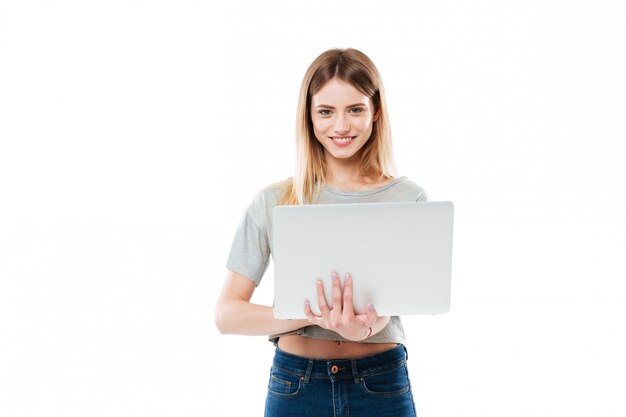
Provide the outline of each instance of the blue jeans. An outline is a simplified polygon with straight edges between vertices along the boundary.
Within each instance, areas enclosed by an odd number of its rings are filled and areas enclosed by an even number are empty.
[[[365,417],[369,416],[382,417],[416,417],[415,408],[406,364],[407,353],[403,344],[379,354],[352,360],[348,359],[332,360],[316,360],[290,354],[277,348],[271,370],[265,409],[265,417],[348,417]]]

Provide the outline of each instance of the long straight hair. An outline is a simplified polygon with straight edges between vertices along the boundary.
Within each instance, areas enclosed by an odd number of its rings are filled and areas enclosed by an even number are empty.
[[[336,48],[325,51],[314,60],[306,72],[300,90],[296,122],[296,146],[297,156],[294,176],[284,182],[285,191],[278,204],[299,205],[312,202],[314,196],[318,197],[325,184],[325,179],[327,172],[323,145],[315,138],[311,116],[311,99],[331,78],[337,78],[352,85],[358,90],[372,100],[375,114],[379,110],[379,117],[374,121],[370,138],[360,150],[361,156],[359,170],[362,175],[372,176],[380,181],[394,177],[396,169],[393,157],[390,128],[388,118],[383,84],[379,72],[371,60],[363,53],[353,48],[341,49]]]

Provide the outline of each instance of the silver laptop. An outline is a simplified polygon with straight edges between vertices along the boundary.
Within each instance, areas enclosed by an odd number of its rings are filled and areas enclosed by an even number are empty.
[[[323,280],[328,305],[332,306],[331,270],[338,272],[343,286],[346,271],[353,276],[353,303],[356,314],[364,314],[368,303],[372,303],[380,316],[447,313],[450,306],[451,269],[453,222],[453,204],[449,202],[403,202],[398,203],[325,204],[292,206],[276,206],[273,211],[274,311],[275,317],[281,319],[305,318],[304,303],[308,300],[314,313],[319,314],[316,286],[317,279]]]

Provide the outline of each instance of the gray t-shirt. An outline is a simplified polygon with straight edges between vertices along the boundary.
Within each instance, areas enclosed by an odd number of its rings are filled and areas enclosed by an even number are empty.
[[[280,182],[269,185],[258,192],[243,214],[235,235],[226,266],[230,270],[236,272],[251,280],[258,286],[268,266],[270,255],[272,251],[272,211],[284,192],[284,182]],[[397,202],[426,201],[426,195],[424,190],[406,177],[402,176],[394,179],[389,183],[376,189],[368,191],[345,191],[329,187],[324,188],[319,195],[318,204]],[[386,327],[376,334],[368,338],[363,342],[372,343],[405,343],[405,337],[400,318],[393,315]],[[279,337],[288,334],[296,334],[310,338],[341,341],[347,340],[335,332],[312,325],[289,333],[268,336],[269,340],[276,343]]]

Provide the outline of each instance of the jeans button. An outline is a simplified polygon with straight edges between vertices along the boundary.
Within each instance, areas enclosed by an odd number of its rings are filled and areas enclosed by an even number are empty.
[[[331,372],[332,374],[336,374],[337,373],[339,369],[337,365],[333,365],[331,368]]]

